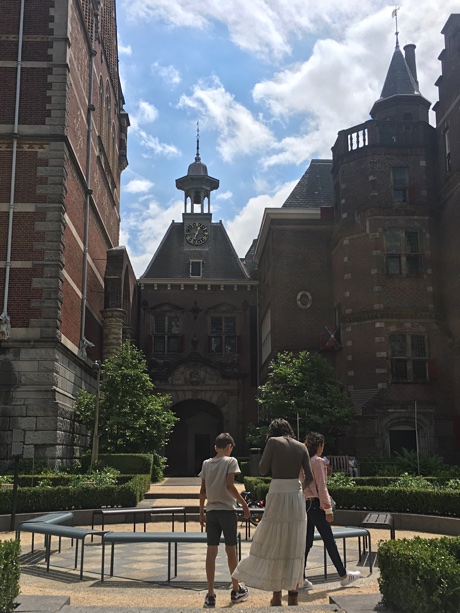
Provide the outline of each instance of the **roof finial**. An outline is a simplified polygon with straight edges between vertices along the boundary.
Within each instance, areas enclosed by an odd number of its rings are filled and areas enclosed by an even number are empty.
[[[398,21],[398,12],[400,9],[400,7],[397,7],[395,3],[395,7],[392,13],[392,17],[395,18],[395,28],[396,44],[396,48],[399,48],[399,40]]]
[[[195,160],[196,162],[200,162],[201,160],[199,150],[199,119],[197,122],[197,130],[196,134],[197,142],[197,147]]]

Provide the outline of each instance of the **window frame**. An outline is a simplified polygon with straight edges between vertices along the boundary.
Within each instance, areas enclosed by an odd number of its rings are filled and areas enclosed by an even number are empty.
[[[419,277],[422,273],[422,261],[421,238],[419,229],[405,228],[387,228],[384,233],[385,247],[385,274],[389,277]],[[399,234],[399,241],[390,238],[390,234]],[[416,235],[416,242],[410,239],[410,235]],[[398,249],[394,248],[397,242],[399,243]],[[415,245],[416,250],[412,250],[412,245]],[[397,264],[397,270],[393,267]]]
[[[391,177],[393,196],[393,202],[396,204],[401,204],[408,203],[409,199],[409,168],[405,166],[392,166],[391,169]],[[399,177],[397,176],[400,171],[402,171]],[[402,175],[404,175],[403,179],[401,180]]]
[[[168,355],[181,353],[181,321],[179,313],[169,312],[157,312],[152,314],[151,326],[152,342],[152,353],[158,355]],[[164,318],[164,324],[163,322],[164,331],[161,331],[157,325],[160,324],[160,318]],[[174,319],[177,326],[177,330],[173,330],[169,320],[173,321]],[[172,350],[171,347],[174,343],[174,347]],[[163,346],[161,349],[161,343],[162,342]]]
[[[391,379],[392,383],[429,383],[429,362],[428,339],[427,334],[400,332],[395,332],[388,336],[390,367]],[[418,350],[415,343],[421,339],[423,339],[423,347],[419,344]],[[422,371],[424,376],[419,376]],[[416,356],[417,352],[421,353]]]
[[[189,270],[190,278],[202,278],[203,274],[203,264],[204,264],[203,260],[189,260]],[[193,265],[196,265],[199,264],[199,270],[200,268],[199,274],[192,274],[193,270]]]
[[[208,343],[208,353],[212,355],[223,357],[232,356],[236,356],[238,353],[238,317],[234,314],[227,314],[210,314],[208,324],[209,328]],[[226,320],[232,320],[233,326],[233,331],[227,332],[226,329]],[[221,320],[220,330],[213,328],[213,320]],[[230,344],[230,338],[233,349],[229,350]],[[220,345],[221,349],[217,350]],[[219,345],[216,341],[220,341]]]

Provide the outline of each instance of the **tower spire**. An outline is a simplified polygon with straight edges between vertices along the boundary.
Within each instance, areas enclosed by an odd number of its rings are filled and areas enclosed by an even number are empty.
[[[197,145],[195,161],[198,162],[202,161],[201,160],[199,150],[199,135],[200,137],[199,128],[199,119],[197,122],[197,132],[196,130]]]
[[[398,11],[401,9],[395,5],[395,7],[393,11],[392,12],[392,17],[395,18],[395,30],[396,44],[396,48],[400,49],[399,48],[399,40],[398,21]]]

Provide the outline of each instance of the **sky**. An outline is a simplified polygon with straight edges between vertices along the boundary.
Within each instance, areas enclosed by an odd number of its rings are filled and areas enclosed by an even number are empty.
[[[222,220],[239,256],[243,258],[258,233],[265,208],[281,206],[314,158],[330,159],[337,132],[367,121],[372,104],[378,100],[395,46],[394,4],[379,0],[205,0],[117,0],[118,46],[121,83],[131,124],[128,133],[128,167],[122,174],[120,244],[127,247],[137,278],[143,274],[172,221],[181,221],[184,206],[183,193],[175,188],[175,180],[185,175],[196,154],[196,126],[199,121],[201,159],[207,166],[209,175],[221,181],[219,189],[211,194],[211,209],[214,223]],[[459,11],[458,0],[403,0],[398,6],[399,46],[415,43],[419,85],[422,95],[434,104],[438,98],[435,83],[440,74],[439,55],[445,43],[441,31],[450,14]]]

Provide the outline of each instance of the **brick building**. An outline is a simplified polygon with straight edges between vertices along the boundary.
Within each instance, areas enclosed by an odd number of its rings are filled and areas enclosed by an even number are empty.
[[[2,301],[0,319],[0,461],[17,454],[40,461],[75,457],[84,440],[73,418],[73,402],[80,388],[94,389],[93,360],[103,357],[103,346],[121,338],[123,326],[129,327],[135,279],[123,249],[118,247],[120,174],[126,164],[126,141],[128,122],[118,76],[115,0],[0,0],[0,76],[2,85],[0,99],[0,296]],[[104,279],[108,259],[114,291],[111,300],[104,304]],[[104,333],[102,319],[109,321]]]
[[[216,434],[229,430],[239,442],[240,454],[244,448],[244,436],[247,423],[256,421],[255,393],[257,386],[257,281],[252,279],[248,268],[240,261],[221,222],[212,222],[211,193],[219,187],[219,181],[209,176],[206,165],[201,162],[197,140],[197,154],[186,175],[176,181],[176,187],[184,193],[184,210],[181,222],[172,222],[164,238],[140,280],[140,346],[146,354],[152,379],[158,388],[172,395],[173,410],[180,421],[175,427],[166,452],[170,472],[181,474],[197,474],[204,459],[211,455]]]
[[[417,80],[415,45],[396,46],[380,96],[370,111],[371,120],[341,131],[332,149],[333,160],[314,160],[281,209],[266,209],[254,255],[260,279],[261,380],[265,379],[268,360],[278,351],[283,349],[321,351],[331,360],[357,408],[357,426],[340,443],[344,451],[362,456],[391,454],[404,448],[415,449],[417,428],[420,450],[454,459],[460,443],[458,428],[460,410],[458,348],[459,339],[460,261],[456,237],[459,226],[460,172],[459,106],[460,58],[460,15],[451,15],[443,31],[446,49],[441,53],[442,75],[438,81],[440,101],[435,105],[437,128],[428,123],[429,102],[421,94]]]

